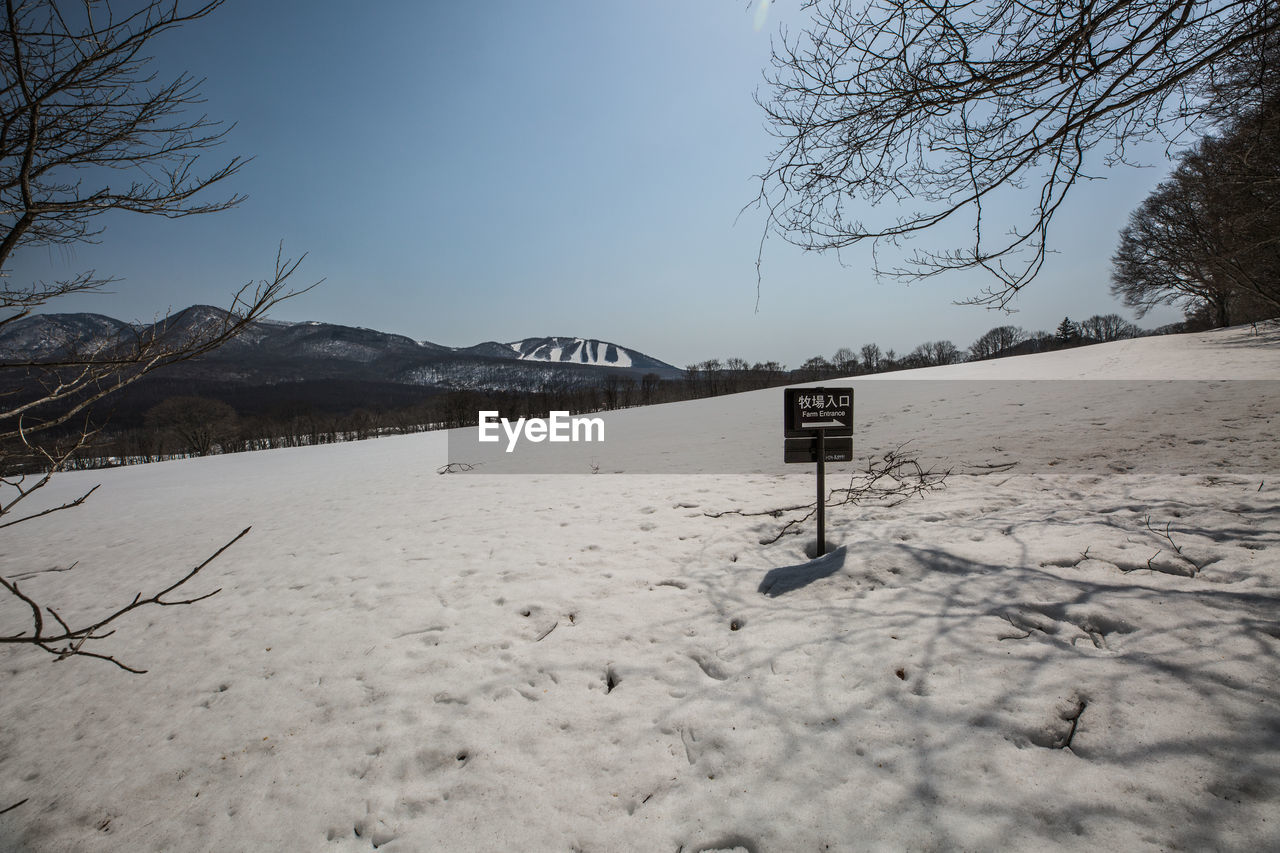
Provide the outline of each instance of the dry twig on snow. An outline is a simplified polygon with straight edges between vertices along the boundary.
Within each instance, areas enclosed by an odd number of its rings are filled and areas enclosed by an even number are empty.
[[[924,468],[913,453],[905,452],[903,445],[885,453],[878,459],[870,458],[865,469],[852,475],[848,487],[831,489],[824,504],[829,507],[849,505],[859,506],[871,503],[892,507],[912,498],[942,488],[950,470],[938,471]],[[762,544],[773,544],[787,534],[799,534],[801,526],[817,514],[817,500],[809,503],[760,511],[729,510],[718,512],[703,512],[707,517],[718,518],[728,515],[781,518],[793,513],[801,513],[787,520],[774,536],[760,540]]]

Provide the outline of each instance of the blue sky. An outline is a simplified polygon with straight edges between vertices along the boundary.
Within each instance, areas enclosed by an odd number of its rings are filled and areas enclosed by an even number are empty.
[[[764,217],[750,206],[772,142],[754,100],[779,24],[776,8],[758,31],[756,10],[740,0],[652,0],[642,3],[557,0],[535,3],[383,2],[356,10],[351,3],[232,0],[212,17],[168,35],[154,50],[162,76],[184,69],[205,80],[206,113],[237,125],[216,155],[255,157],[226,188],[250,197],[234,211],[178,221],[113,215],[98,245],[23,251],[10,267],[14,279],[55,279],[89,268],[124,279],[110,293],[65,299],[48,310],[91,311],[142,321],[194,303],[226,304],[237,286],[268,274],[281,240],[288,255],[308,254],[297,283],[326,279],[320,287],[276,308],[272,317],[364,326],[454,346],[543,335],[579,335],[619,342],[675,364],[732,356],[797,366],[806,358],[872,342],[904,352],[923,341],[947,337],[963,348],[995,324],[1050,330],[1064,317],[1123,311],[1108,293],[1109,258],[1126,217],[1168,170],[1161,151],[1148,156],[1152,168],[1117,170],[1107,180],[1081,185],[1060,216],[1054,254],[1041,278],[1014,304],[1014,316],[953,304],[988,284],[979,274],[959,274],[909,286],[873,278],[866,253],[805,254],[773,237],[765,245],[758,311],[755,266]],[[1159,311],[1141,323],[1149,327],[1179,318],[1174,311]],[[801,13],[784,4],[793,26]]]

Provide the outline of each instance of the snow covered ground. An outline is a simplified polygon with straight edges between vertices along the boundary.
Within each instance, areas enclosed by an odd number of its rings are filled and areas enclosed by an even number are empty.
[[[896,507],[832,508],[827,522],[834,553],[809,562],[812,527],[767,546],[781,519],[708,513],[764,510],[813,500],[812,466],[781,464],[781,390],[614,413],[598,458],[604,474],[435,474],[456,446],[439,433],[62,475],[41,498],[50,505],[103,483],[86,505],[6,530],[0,569],[69,615],[91,615],[167,584],[251,523],[254,530],[193,581],[193,592],[223,591],[192,607],[139,610],[97,648],[150,671],[139,677],[87,658],[60,662],[21,648],[0,649],[0,807],[28,798],[0,818],[0,851],[719,850],[1260,850],[1280,847],[1280,334],[1240,330],[1145,340],[914,373],[929,382],[858,381],[855,453],[872,454],[909,438],[920,453],[953,468],[944,490]],[[647,474],[654,453],[687,451],[719,474]],[[1052,382],[996,384],[997,379],[1111,380],[1065,407]],[[0,602],[0,633],[25,628],[23,609]],[[832,467],[832,487],[855,466]]]

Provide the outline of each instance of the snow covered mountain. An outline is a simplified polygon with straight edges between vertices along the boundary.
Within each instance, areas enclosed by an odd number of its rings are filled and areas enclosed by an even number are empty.
[[[6,362],[45,361],[62,355],[98,353],[114,343],[135,335],[135,327],[110,317],[93,313],[51,313],[24,317],[13,321],[0,328],[0,358]]]
[[[637,351],[599,340],[570,337],[546,337],[542,338],[528,338],[506,344],[521,360],[557,363],[570,363],[608,367],[641,368],[648,370],[677,370],[672,366]]]
[[[446,388],[478,388],[488,390],[527,390],[551,384],[594,385],[610,371],[623,370],[637,377],[652,371],[666,378],[679,377],[681,370],[642,353],[613,343],[577,338],[531,338],[510,345],[491,341],[468,347],[451,347],[369,329],[322,322],[260,321],[220,349],[192,362],[176,365],[166,371],[166,377],[257,385],[335,379]],[[0,327],[0,359],[7,361],[46,361],[70,355],[100,352],[154,331],[180,340],[224,319],[225,312],[212,306],[193,306],[152,324],[134,325],[97,314],[45,314],[29,316]]]
[[[831,554],[811,560],[813,466],[782,464],[781,388],[607,413],[596,476],[460,474],[437,475],[460,430],[62,474],[22,506],[25,513],[70,503],[101,483],[86,503],[6,529],[0,573],[77,625],[171,583],[251,523],[254,528],[172,597],[219,592],[198,604],[130,613],[91,648],[150,672],[136,677],[100,662],[0,644],[0,849],[35,853],[158,850],[862,850],[1280,850],[1280,402],[1280,332],[1245,328],[1163,337],[856,380],[855,463],[828,470],[829,486],[857,485],[866,460],[903,443],[951,459],[945,489],[905,501],[832,498],[826,515]],[[640,474],[663,451],[746,473]],[[0,637],[31,629],[31,608],[14,599],[0,609]]]

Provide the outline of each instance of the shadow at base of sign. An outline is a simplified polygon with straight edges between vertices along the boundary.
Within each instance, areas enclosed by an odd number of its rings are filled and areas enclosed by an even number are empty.
[[[846,556],[846,548],[842,546],[834,549],[823,556],[801,564],[770,569],[766,574],[758,587],[758,592],[771,597],[775,597],[804,587],[814,582],[838,573],[843,568]]]

